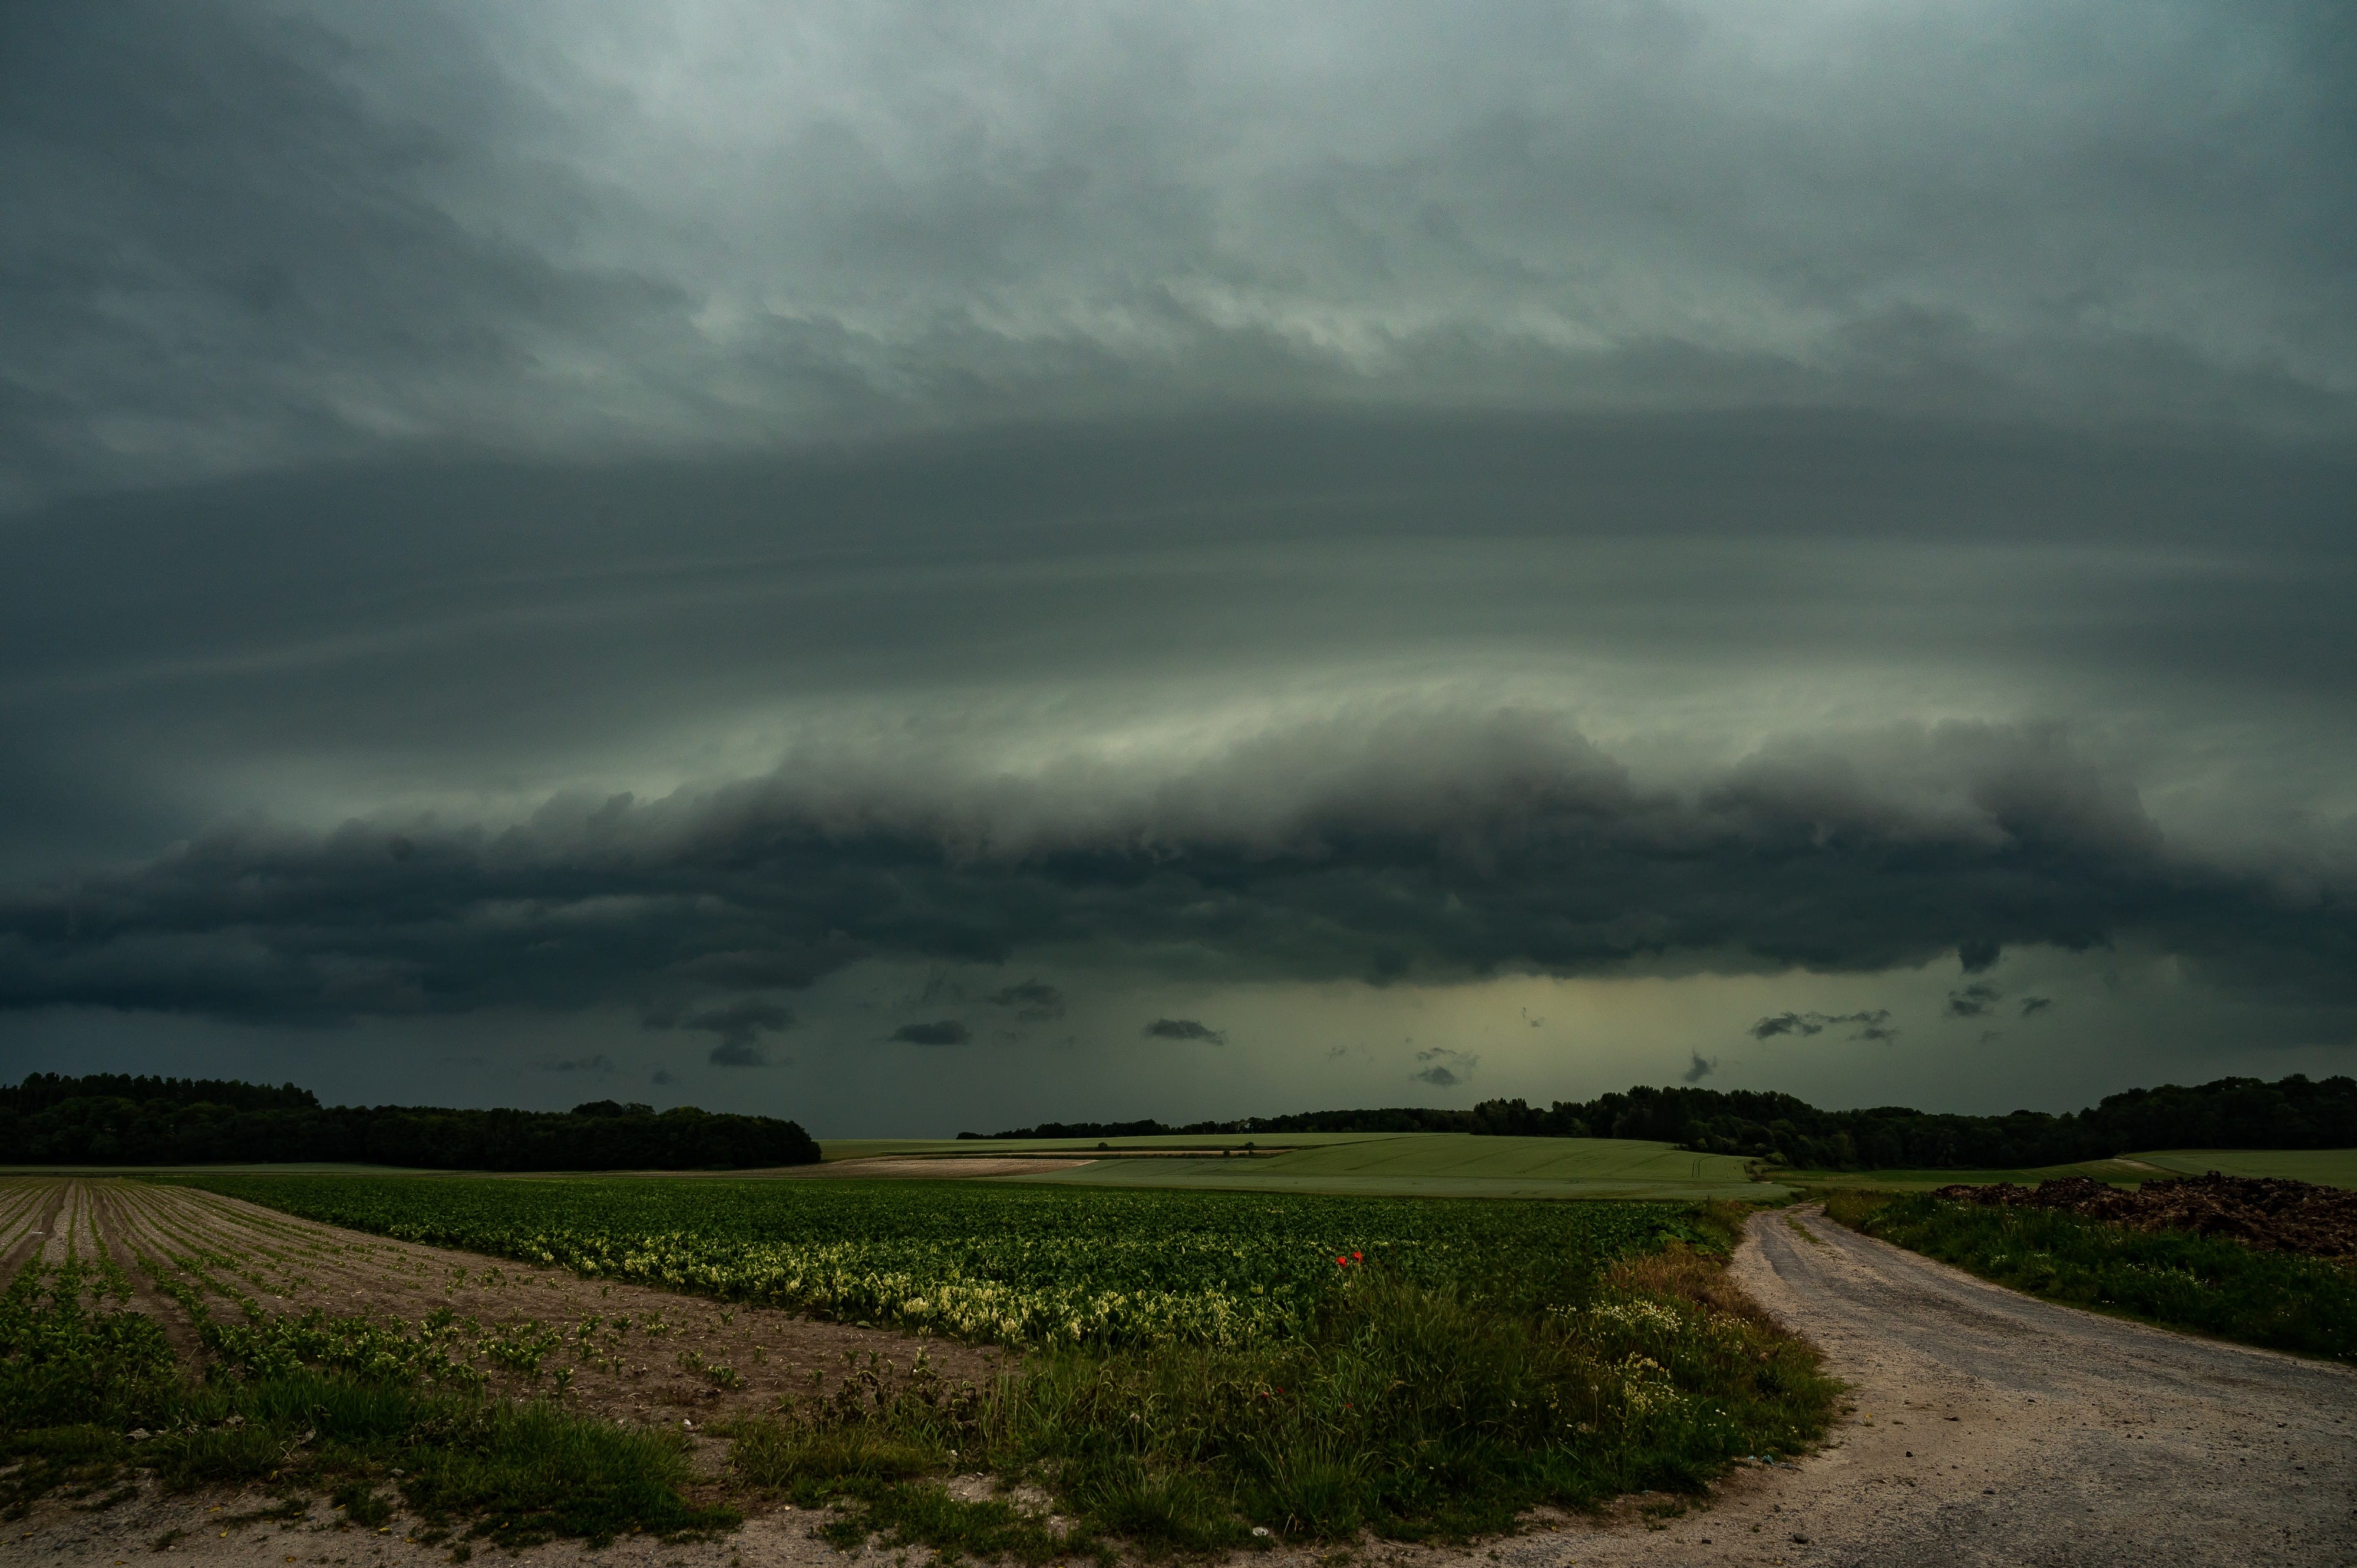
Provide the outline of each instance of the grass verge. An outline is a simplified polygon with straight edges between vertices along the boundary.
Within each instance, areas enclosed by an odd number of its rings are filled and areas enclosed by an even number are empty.
[[[838,1504],[837,1544],[921,1545],[1035,1563],[1124,1541],[1151,1552],[1207,1552],[1251,1543],[1261,1534],[1328,1541],[1366,1530],[1388,1539],[1458,1539],[1512,1529],[1518,1515],[1540,1504],[1578,1509],[1633,1491],[1695,1492],[1744,1455],[1798,1452],[1824,1432],[1837,1392],[1806,1347],[1781,1334],[1726,1283],[1727,1215],[1705,1249],[1679,1243],[1603,1271],[1579,1300],[1520,1312],[1364,1263],[1340,1272],[1307,1334],[1285,1341],[1223,1347],[1183,1343],[1047,1351],[988,1391],[954,1391],[921,1375],[905,1386],[876,1374],[734,1433],[737,1477],[804,1505]],[[947,1469],[992,1474],[1001,1495],[963,1500],[931,1477]],[[1012,1490],[1029,1483],[1055,1497],[1056,1516],[1014,1503]]]
[[[391,1515],[374,1488],[389,1487],[428,1520],[463,1525],[466,1534],[517,1546],[564,1535],[600,1542],[633,1530],[672,1537],[732,1527],[737,1515],[688,1499],[689,1467],[679,1439],[667,1432],[629,1429],[568,1412],[546,1402],[506,1402],[469,1391],[427,1390],[274,1359],[262,1367],[217,1359],[204,1381],[182,1375],[155,1320],[121,1308],[129,1286],[110,1265],[71,1262],[53,1268],[28,1264],[0,1295],[0,1518],[20,1518],[45,1494],[121,1500],[133,1476],[146,1471],[170,1490],[210,1485],[334,1492],[350,1520],[373,1526]]]
[[[2244,1343],[2357,1363],[2357,1268],[2321,1260],[2255,1250],[2227,1240],[2174,1231],[2145,1232],[2066,1211],[1958,1204],[1924,1194],[1902,1195],[1851,1189],[1824,1195],[1827,1215],[1854,1229],[2045,1299],[2104,1310]]]

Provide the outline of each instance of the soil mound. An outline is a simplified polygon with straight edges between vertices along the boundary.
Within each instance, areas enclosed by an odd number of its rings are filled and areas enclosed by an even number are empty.
[[[2287,1179],[2226,1176],[2213,1171],[2204,1176],[2147,1182],[2138,1189],[2123,1189],[2086,1177],[2049,1178],[2033,1189],[2007,1182],[1985,1186],[1952,1186],[1936,1190],[1938,1197],[1983,1206],[2030,1207],[2070,1210],[2146,1231],[2181,1230],[2231,1239],[2255,1248],[2334,1259],[2357,1259],[2357,1192]]]

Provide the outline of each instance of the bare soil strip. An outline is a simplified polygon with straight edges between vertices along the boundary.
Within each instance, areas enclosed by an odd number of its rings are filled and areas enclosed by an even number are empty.
[[[636,1284],[583,1280],[569,1273],[340,1230],[201,1191],[100,1178],[48,1182],[31,1208],[47,1215],[61,1256],[69,1226],[85,1256],[101,1251],[123,1266],[135,1286],[134,1306],[159,1318],[177,1349],[194,1362],[200,1354],[194,1324],[179,1305],[157,1291],[141,1260],[180,1265],[172,1277],[199,1287],[217,1319],[242,1321],[242,1297],[274,1316],[319,1308],[331,1315],[397,1320],[410,1329],[440,1307],[495,1335],[540,1325],[564,1333],[536,1378],[472,1358],[503,1392],[559,1398],[574,1408],[631,1423],[677,1424],[771,1411],[781,1399],[833,1391],[854,1364],[876,1357],[905,1371],[920,1351],[945,1378],[983,1380],[996,1374],[1005,1357],[998,1349],[813,1320],[790,1313],[669,1293]],[[18,1250],[53,1239],[27,1237]]]

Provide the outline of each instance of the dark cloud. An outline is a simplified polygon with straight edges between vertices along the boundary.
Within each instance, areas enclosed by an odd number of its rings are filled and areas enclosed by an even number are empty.
[[[1028,1022],[1044,1022],[1062,1018],[1066,1011],[1065,997],[1056,986],[1035,978],[1005,987],[985,997],[984,1001],[990,1005],[1015,1010],[1017,1018]]]
[[[1788,1012],[1760,1018],[1748,1030],[1752,1038],[1764,1041],[1780,1036],[1793,1035],[1811,1037],[1830,1028],[1851,1027],[1847,1039],[1888,1041],[1896,1037],[1899,1031],[1889,1026],[1888,1009],[1872,1009],[1840,1015]]]
[[[1986,1015],[1994,1009],[2002,993],[1993,984],[1984,982],[1976,983],[1949,993],[1944,1003],[1944,1015],[1951,1018],[1972,1018]]]
[[[650,1080],[651,1084],[659,1087],[669,1086],[678,1082],[677,1079],[669,1069],[658,1069],[651,1076]]]
[[[1692,1058],[1689,1066],[1681,1075],[1681,1081],[1690,1085],[1698,1083],[1715,1071],[1717,1065],[1717,1058],[1705,1058],[1696,1051],[1691,1053]]]
[[[1192,1019],[1175,1019],[1164,1017],[1157,1019],[1146,1025],[1141,1032],[1147,1037],[1183,1041],[1193,1041],[1222,1045],[1226,1044],[1226,1033]]]
[[[688,29],[636,9],[128,4],[0,7],[0,1026],[28,1041],[143,1013],[153,1031],[382,1022],[404,1041],[472,1016],[594,1010],[710,1036],[716,1063],[749,1066],[790,1023],[778,994],[834,1027],[833,976],[874,961],[880,1017],[1053,1021],[1067,970],[1104,995],[1200,994],[1243,1035],[1263,982],[1420,985],[1506,974],[1869,973],[1957,961],[1964,984],[2023,949],[2169,954],[2190,983],[2298,1011],[2302,1040],[2346,1040],[2357,1005],[2357,831],[2348,823],[2357,363],[2357,156],[2345,5],[2166,3],[2159,22],[2029,5],[1780,16],[1772,49],[1743,7],[1564,6],[1467,29],[1427,6],[1207,27],[1171,7],[1116,5],[1090,26],[1018,4],[950,24],[901,0],[787,15],[736,0]],[[1755,1033],[1890,1040],[1888,1015],[1788,1013]],[[1538,711],[1576,701],[1613,757]],[[2058,723],[1909,725],[1961,708]],[[1889,728],[1809,739],[1829,712]]]
[[[2053,1004],[2051,998],[2040,996],[2026,996],[2019,1000],[2019,1015],[2025,1018],[2049,1010]]]
[[[783,16],[756,5],[705,29],[654,28],[636,16],[404,5],[317,8],[152,4],[8,7],[0,54],[7,314],[0,453],[27,492],[188,469],[310,462],[421,440],[576,451],[981,424],[1007,419],[1378,398],[1428,405],[1899,407],[2064,421],[2185,419],[2347,429],[2348,46],[2333,5],[2172,5],[2163,26],[2001,5],[1985,14],[1785,18],[1787,50],[1760,49],[1746,14],[1580,5],[1469,32],[1415,6],[1208,28],[1149,7],[1086,27],[1032,13],[947,27],[897,5]],[[1370,124],[1367,104],[1409,102],[1418,111]],[[1727,190],[1772,193],[1730,216]],[[1797,84],[1821,112],[1789,114]]]
[[[932,1047],[963,1045],[972,1038],[971,1031],[963,1022],[955,1019],[946,1019],[934,1022],[916,1022],[901,1025],[889,1037],[896,1042]]]
[[[1610,757],[1548,722],[1512,712],[1483,719],[1398,719],[1267,735],[1141,795],[1076,800],[1045,786],[997,789],[992,824],[864,774],[819,768],[659,802],[554,800],[528,822],[500,829],[355,822],[325,833],[247,827],[217,832],[137,865],[0,896],[0,1009],[75,1004],[295,1022],[619,1004],[742,1044],[791,1021],[773,1002],[705,1003],[704,960],[782,952],[807,979],[871,956],[987,963],[1083,947],[1147,967],[1214,954],[1224,974],[1322,980],[1363,975],[1377,954],[1397,954],[1401,972],[1434,981],[1524,968],[1560,974],[1610,973],[1638,963],[1720,971],[1873,971],[1921,963],[1963,941],[1959,927],[2073,950],[2131,940],[2179,954],[2222,983],[2262,984],[2342,1006],[2356,1002],[2357,918],[2345,904],[2173,854],[2120,781],[2086,767],[2051,733],[1977,726],[1894,733],[1874,746],[1875,773],[1836,752],[1769,751],[1688,794],[1637,789]],[[1754,1037],[1888,1024],[1880,1012],[1762,1018]],[[1986,1003],[1979,982],[1956,993],[1959,1017]],[[406,860],[386,852],[396,832],[414,845]]]

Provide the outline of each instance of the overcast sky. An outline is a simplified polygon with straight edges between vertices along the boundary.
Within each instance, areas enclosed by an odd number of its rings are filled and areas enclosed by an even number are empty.
[[[1552,5],[304,5],[229,1],[0,10],[0,1068],[294,1078],[333,1100],[561,1105],[599,1097],[781,1112],[833,1135],[1590,1094],[1642,1081],[1790,1090],[1825,1103],[2068,1109],[2136,1083],[2357,1069],[2357,17],[2344,4],[1623,3]]]

